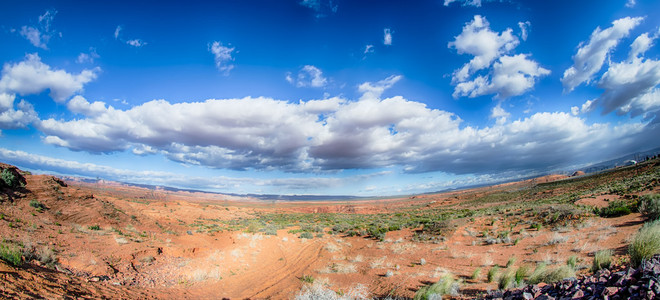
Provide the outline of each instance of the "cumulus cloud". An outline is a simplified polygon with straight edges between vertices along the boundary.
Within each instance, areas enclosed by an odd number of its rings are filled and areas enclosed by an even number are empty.
[[[0,129],[11,129],[24,128],[38,120],[37,114],[31,104],[23,100],[18,103],[17,107],[14,107],[15,95],[6,93],[0,93]]]
[[[164,100],[154,100],[126,110],[117,109],[102,102],[91,102],[81,97],[73,98],[66,107],[84,117],[71,120],[46,119],[36,126],[45,134],[44,142],[79,151],[97,152],[131,151],[140,155],[159,153],[173,161],[213,168],[275,170],[294,172],[323,172],[350,168],[365,169],[398,166],[409,172],[441,171],[455,174],[488,173],[510,171],[524,171],[554,168],[578,161],[593,161],[654,143],[643,137],[654,127],[640,123],[615,126],[604,124],[588,124],[582,119],[567,113],[537,113],[527,118],[509,121],[510,115],[499,105],[490,114],[497,121],[494,126],[481,128],[464,125],[462,120],[451,112],[428,108],[424,103],[408,100],[400,96],[382,98],[383,92],[402,78],[393,76],[380,81],[363,83],[359,87],[362,96],[356,101],[339,98],[293,102],[266,98],[227,99],[188,103],[170,103]]]
[[[535,84],[537,78],[548,75],[550,71],[542,67],[536,62],[530,59],[528,54],[506,55],[518,46],[519,42],[510,28],[500,33],[492,31],[486,18],[476,14],[473,19],[464,26],[460,35],[456,36],[454,41],[448,43],[448,47],[456,49],[458,54],[468,54],[474,56],[471,60],[459,69],[455,70],[452,76],[452,82],[455,86],[453,97],[456,98],[466,96],[471,98],[490,94],[494,94],[496,98],[504,99],[510,97],[520,95],[532,89]],[[489,68],[489,74],[474,76],[478,71]]]
[[[326,86],[328,82],[327,78],[324,77],[322,71],[318,68],[312,65],[306,65],[301,68],[297,75],[295,79],[292,77],[291,73],[287,73],[285,78],[289,83],[294,84],[298,87],[310,87],[321,88]]]
[[[635,6],[636,4],[636,0],[628,0],[625,5],[626,7],[631,8]]]
[[[637,36],[630,46],[630,50],[627,60],[616,62],[608,61],[607,69],[597,82],[597,86],[604,91],[597,99],[588,101],[582,105],[580,112],[588,112],[602,107],[602,114],[616,112],[619,116],[628,114],[632,117],[641,116],[647,119],[655,119],[657,123],[660,110],[660,92],[658,88],[660,84],[660,61],[644,57],[645,53],[651,48],[658,35],[657,33],[651,36],[647,32]],[[598,52],[602,59],[617,46],[619,39],[627,35],[631,29],[641,22],[642,18],[623,18],[614,22],[612,27],[602,31],[597,28],[592,35],[590,43],[579,50],[577,56],[581,55],[581,51],[592,52],[596,50],[584,50],[588,47],[595,48],[590,45],[597,39],[602,46]],[[601,65],[592,68],[592,76],[602,67],[603,61],[596,61]]]
[[[2,75],[0,79],[0,92],[9,93],[17,93],[22,95],[33,94],[37,94],[49,88],[51,98],[58,102],[62,102],[78,92],[82,91],[84,85],[96,78],[100,69],[96,68],[91,70],[87,69],[78,74],[72,74],[63,70],[53,69],[48,65],[43,63],[37,53],[26,55],[25,60],[14,64],[7,63],[3,66]]]
[[[215,64],[217,69],[222,72],[226,75],[228,75],[230,71],[234,68],[234,65],[229,62],[234,61],[234,58],[232,57],[232,53],[235,49],[234,47],[224,46],[219,41],[215,41],[209,46],[209,50],[214,56]]]
[[[640,17],[633,18],[629,17],[625,17],[614,21],[609,28],[602,30],[598,27],[594,31],[586,44],[582,43],[578,46],[578,51],[573,57],[574,64],[564,72],[562,79],[561,79],[565,92],[570,92],[576,87],[584,82],[589,83],[595,73],[600,71],[607,56],[614,47],[616,47],[620,40],[628,35],[630,31],[640,23],[644,19]]]
[[[392,45],[392,32],[390,28],[386,28],[384,29],[384,33],[383,44],[386,45]]]
[[[52,10],[47,10],[44,14],[39,16],[38,20],[38,24],[36,27],[30,26],[22,26],[19,33],[33,45],[40,48],[44,49],[48,49],[47,45],[50,39],[55,32],[52,30],[51,25],[57,12],[58,11]]]
[[[315,12],[315,17],[320,18],[324,17],[331,13],[336,13],[339,5],[334,4],[332,0],[302,0],[299,4],[312,10]]]

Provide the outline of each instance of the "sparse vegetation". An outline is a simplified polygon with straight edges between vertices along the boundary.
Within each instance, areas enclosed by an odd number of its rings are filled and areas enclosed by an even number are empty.
[[[509,270],[501,275],[499,278],[498,283],[498,288],[502,290],[511,287],[514,282],[514,278],[515,274],[513,271]]]
[[[479,267],[472,272],[471,279],[476,281],[477,280],[481,277],[481,273],[482,269]]]
[[[604,268],[608,268],[611,266],[612,260],[613,251],[609,249],[605,250],[601,250],[595,253],[593,261],[591,271],[596,272]]]
[[[16,176],[11,170],[7,169],[3,169],[0,173],[0,177],[5,186],[15,189],[20,187],[23,185],[19,177]]]
[[[497,266],[493,266],[489,271],[487,274],[487,280],[489,283],[494,281],[497,276],[499,275],[499,267]]]
[[[532,274],[529,278],[529,282],[532,284],[537,284],[541,282],[550,283],[558,281],[566,278],[575,277],[575,270],[567,265],[562,265],[552,269],[548,269],[545,264],[539,264]]]
[[[420,288],[415,294],[413,300],[427,300],[432,299],[433,295],[456,295],[458,292],[460,286],[451,273],[447,273],[440,277],[439,281],[431,285],[425,286]]]
[[[643,260],[648,259],[654,255],[660,253],[660,220],[656,220],[645,224],[634,236],[629,246],[628,252],[630,256],[631,264],[634,266],[638,266]]]
[[[6,262],[14,266],[20,266],[22,263],[22,252],[19,246],[12,243],[6,242],[4,241],[0,243],[0,258]]]
[[[639,212],[645,215],[651,220],[657,220],[660,216],[660,194],[647,194],[649,195],[644,195],[640,197],[639,204]]]

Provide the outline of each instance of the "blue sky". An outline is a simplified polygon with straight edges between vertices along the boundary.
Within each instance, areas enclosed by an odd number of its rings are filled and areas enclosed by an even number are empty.
[[[164,2],[123,2],[17,1],[2,4],[0,12],[0,134],[0,160],[32,171],[232,193],[304,194],[377,196],[419,193],[574,169],[582,165],[660,146],[660,63],[657,43],[660,32],[660,1],[489,1],[485,0],[389,1],[249,1],[185,4]]]

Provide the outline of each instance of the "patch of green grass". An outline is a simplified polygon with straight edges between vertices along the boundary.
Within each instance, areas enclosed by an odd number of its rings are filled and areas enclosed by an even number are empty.
[[[605,250],[601,250],[595,253],[593,261],[591,270],[593,271],[591,272],[597,272],[597,271],[605,268],[609,268],[611,266],[612,260],[613,251],[609,249]]]
[[[499,272],[499,268],[498,266],[494,266],[488,271],[487,276],[487,280],[489,283],[494,281],[497,276],[498,276]]]
[[[574,269],[576,269],[578,260],[578,257],[576,255],[572,255],[567,259],[566,264],[570,267]]]
[[[98,230],[102,229],[100,227],[100,225],[92,225],[87,227],[89,228],[87,229],[92,230]]]
[[[516,263],[517,259],[515,256],[511,256],[508,260],[506,264],[506,268],[508,268],[512,266]]]
[[[300,277],[300,281],[307,283],[314,283],[315,278],[310,275],[302,275],[304,276]]]
[[[526,278],[528,278],[530,271],[529,267],[527,265],[523,265],[518,268],[515,274],[515,282],[517,286],[519,286],[523,285]]]
[[[20,266],[22,263],[22,252],[19,246],[11,243],[7,243],[3,241],[0,244],[0,259],[1,259],[14,266]]]
[[[425,300],[432,299],[433,295],[454,295],[458,293],[459,285],[450,273],[447,273],[442,276],[439,281],[431,285],[425,286],[420,288],[415,294],[413,300]]]
[[[630,256],[631,264],[635,267],[639,266],[643,260],[649,259],[654,255],[660,253],[660,220],[656,220],[645,224],[635,235],[629,247],[628,252]]]
[[[547,283],[551,283],[559,281],[566,278],[575,277],[576,275],[575,270],[568,265],[564,265],[551,269],[546,268],[546,264],[539,264],[535,270],[529,278],[529,284],[537,284],[541,282]]]
[[[476,281],[477,280],[478,280],[480,276],[481,278],[481,273],[482,269],[480,267],[476,268],[473,272],[471,276],[471,279]]]
[[[501,275],[498,280],[498,288],[502,290],[506,289],[510,287],[511,287],[514,282],[514,277],[515,275],[513,271],[507,271],[507,272]]]

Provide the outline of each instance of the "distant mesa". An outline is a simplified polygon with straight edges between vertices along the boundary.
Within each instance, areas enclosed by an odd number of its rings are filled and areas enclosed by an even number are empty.
[[[570,176],[574,177],[578,176],[582,176],[586,174],[584,171],[582,171],[580,170],[575,172]]]

